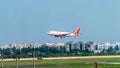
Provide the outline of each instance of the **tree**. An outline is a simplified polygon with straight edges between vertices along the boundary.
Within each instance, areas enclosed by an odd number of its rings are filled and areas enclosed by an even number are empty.
[[[119,46],[117,44],[115,47],[115,50],[119,50]]]

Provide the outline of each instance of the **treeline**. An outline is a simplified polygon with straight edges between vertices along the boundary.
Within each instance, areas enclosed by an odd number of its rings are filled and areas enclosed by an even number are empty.
[[[33,53],[35,53],[35,57],[44,57],[57,56],[66,56],[67,54],[66,53],[68,52],[66,52],[64,47],[60,49],[53,47],[48,47],[44,46],[46,47],[33,48],[29,48],[31,47],[19,49],[14,48],[0,49],[0,56],[6,58],[17,58],[15,57],[24,58],[33,57]]]
[[[65,47],[62,47],[59,49],[55,47],[49,47],[43,46],[45,47],[33,48],[29,48],[31,47],[19,49],[14,48],[0,49],[0,57],[3,58],[17,58],[15,57],[22,58],[26,58],[33,57],[33,54],[35,54],[35,57],[39,58],[40,57],[50,57],[65,56],[87,56],[102,55],[116,55],[120,54],[119,52],[117,53],[118,52],[111,50],[113,49],[109,49],[109,50],[98,53],[91,52],[87,50],[81,51],[83,50],[77,50],[79,49],[72,50],[69,52],[66,51]]]

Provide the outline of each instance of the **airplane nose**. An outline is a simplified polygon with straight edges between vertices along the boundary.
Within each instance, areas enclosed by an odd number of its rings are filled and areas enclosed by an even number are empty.
[[[50,34],[50,32],[47,32],[47,34]]]

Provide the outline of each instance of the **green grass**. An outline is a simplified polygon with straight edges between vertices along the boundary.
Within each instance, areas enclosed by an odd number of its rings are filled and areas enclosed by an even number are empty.
[[[98,58],[94,59],[96,58],[92,59],[93,58],[89,59],[91,58],[87,59],[66,59],[62,60],[64,59],[60,60],[47,60],[35,61],[36,66],[37,65],[48,64],[72,64],[76,63],[83,64],[87,62],[94,62],[96,60],[99,62],[97,63],[102,62],[120,62],[120,58]],[[63,67],[59,66],[42,66],[38,67],[40,66],[36,67],[37,68],[93,68],[94,65],[92,64],[90,65],[76,66],[69,66],[71,65],[67,66],[61,66]],[[33,61],[18,61],[18,65],[20,66],[33,65]],[[120,65],[103,65],[99,64],[98,68],[120,68]],[[4,64],[4,66],[16,66],[16,62],[14,61],[5,61]],[[1,68],[1,64],[0,62],[0,66]]]
[[[44,67],[36,67],[39,68],[95,68],[92,66],[79,66],[81,67],[77,66],[48,66],[50,67],[46,66],[48,67],[42,66]]]

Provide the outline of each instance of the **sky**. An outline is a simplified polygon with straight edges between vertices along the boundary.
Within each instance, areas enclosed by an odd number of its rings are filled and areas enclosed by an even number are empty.
[[[46,42],[59,42],[78,41],[84,41],[103,42],[116,42],[120,41],[120,30],[119,32],[120,26],[120,0],[1,0],[0,3],[0,45],[14,43],[22,43],[26,42],[31,43],[37,42],[41,43]],[[75,37],[68,38],[68,37],[64,39],[56,38],[47,35],[48,30],[49,31],[52,30],[72,32],[79,27],[81,28],[81,33],[79,36]]]

